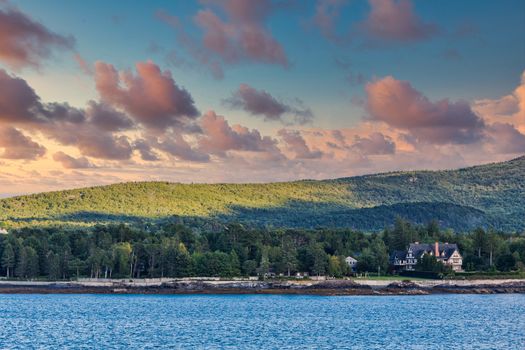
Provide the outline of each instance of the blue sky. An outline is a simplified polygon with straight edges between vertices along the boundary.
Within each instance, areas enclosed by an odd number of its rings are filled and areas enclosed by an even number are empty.
[[[216,81],[205,72],[174,67],[165,62],[165,55],[148,50],[151,43],[184,56],[184,50],[178,47],[173,30],[154,16],[157,11],[163,10],[180,18],[191,33],[199,33],[191,20],[201,6],[193,1],[156,1],[123,3],[106,1],[72,2],[53,0],[44,2],[27,0],[13,3],[56,32],[75,35],[78,52],[88,61],[104,60],[122,68],[129,68],[137,61],[153,59],[161,65],[172,70],[177,80],[191,91],[202,108],[220,109],[224,91],[234,91],[240,83],[247,83],[287,98],[298,97],[308,102],[323,119],[324,115],[334,127],[346,126],[361,115],[351,104],[351,97],[362,95],[362,85],[352,85],[345,81],[346,72],[334,63],[338,59],[351,63],[350,71],[363,74],[367,79],[391,75],[397,78],[410,81],[432,98],[443,98],[451,96],[467,99],[496,97],[504,94],[517,83],[525,61],[525,3],[521,1],[415,1],[414,6],[420,17],[439,26],[440,33],[427,42],[367,49],[353,44],[338,46],[326,40],[310,21],[316,6],[314,1],[298,2],[293,11],[283,11],[270,18],[269,28],[285,49],[292,63],[290,68],[249,63],[226,68],[223,81]],[[365,1],[352,1],[342,11],[338,30],[343,33],[365,18],[370,6]],[[60,61],[48,63],[47,75],[68,73],[77,69],[75,63],[63,56]],[[448,49],[458,53],[459,57],[444,57]],[[463,29],[472,31],[462,36],[455,33]]]

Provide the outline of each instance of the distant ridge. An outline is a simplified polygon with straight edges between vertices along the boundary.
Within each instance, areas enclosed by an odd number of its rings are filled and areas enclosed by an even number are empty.
[[[390,224],[395,216],[400,216],[418,223],[424,223],[436,218],[444,226],[460,231],[482,226],[509,231],[525,231],[525,155],[509,161],[476,166],[454,170],[395,172],[318,181],[314,180],[260,184],[178,184],[163,182],[137,182],[53,192],[0,199],[0,222],[9,227],[42,226],[55,224],[78,225],[90,225],[101,222],[138,222],[143,223],[174,220],[205,228],[215,224],[234,221],[250,225],[289,228],[342,227],[366,230],[379,230]]]

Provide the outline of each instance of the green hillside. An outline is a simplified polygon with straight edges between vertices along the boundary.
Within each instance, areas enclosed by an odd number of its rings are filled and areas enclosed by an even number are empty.
[[[235,221],[256,226],[289,227],[349,227],[365,230],[375,230],[385,228],[398,215],[420,224],[436,218],[443,226],[461,230],[470,229],[477,226],[492,226],[499,229],[515,231],[525,230],[525,156],[510,161],[449,171],[426,171],[398,172],[321,181],[308,180],[282,183],[256,184],[180,184],[160,182],[125,183],[105,186],[61,191],[9,198],[0,200],[0,220],[6,227],[16,227],[57,224],[89,225],[99,222],[118,221],[147,223],[162,220],[177,220],[196,225],[211,225],[222,222]]]

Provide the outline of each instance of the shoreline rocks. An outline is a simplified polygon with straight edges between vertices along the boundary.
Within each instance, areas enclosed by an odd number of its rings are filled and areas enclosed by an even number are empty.
[[[439,294],[486,294],[525,293],[525,280],[514,280],[496,281],[492,280],[464,281],[379,281],[357,280],[289,281],[271,280],[265,281],[243,280],[232,280],[228,281],[220,280],[158,279],[137,281],[123,280],[98,280],[61,282],[25,281],[0,281],[0,294],[30,294],[34,293],[49,294],[194,294],[286,294],[309,295],[418,295]]]

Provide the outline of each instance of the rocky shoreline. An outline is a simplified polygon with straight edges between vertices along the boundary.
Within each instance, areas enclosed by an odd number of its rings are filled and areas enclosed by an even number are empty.
[[[302,281],[270,281],[236,280],[227,281],[213,279],[209,280],[203,279],[199,280],[179,279],[167,280],[154,279],[156,280],[89,280],[65,282],[21,281],[0,281],[0,293],[5,294],[286,294],[309,295],[415,295],[442,294],[482,294],[525,293],[525,280],[477,280],[465,281],[460,280],[396,281],[352,280]]]

